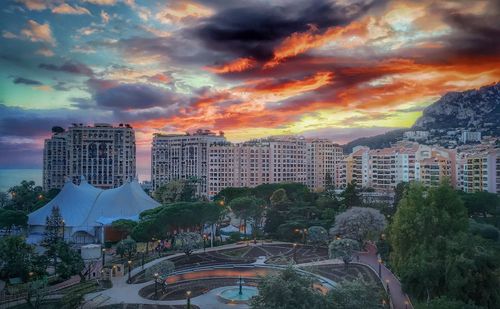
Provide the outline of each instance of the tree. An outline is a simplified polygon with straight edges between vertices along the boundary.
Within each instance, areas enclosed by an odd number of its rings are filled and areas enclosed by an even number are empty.
[[[61,214],[58,206],[54,206],[51,211],[51,215],[46,217],[46,222],[44,236],[44,245],[48,247],[56,243],[65,236],[63,235],[64,229],[64,220]]]
[[[328,302],[327,309],[353,309],[364,308],[368,309],[385,308],[389,307],[383,304],[383,300],[387,300],[387,297],[380,287],[371,282],[366,282],[361,277],[351,281],[345,280],[334,286],[334,288],[329,292],[327,298]]]
[[[344,263],[347,269],[349,263],[353,260],[353,253],[360,250],[359,244],[356,240],[345,238],[341,239],[336,239],[332,241],[329,245],[329,257],[334,258],[341,259]]]
[[[468,304],[463,302],[459,300],[449,298],[445,296],[441,297],[434,298],[427,303],[423,304],[418,304],[414,307],[417,309],[480,309],[480,307],[478,307],[472,304]]]
[[[6,192],[2,191],[0,191],[0,208],[3,208],[7,206],[10,200],[8,194]]]
[[[500,199],[497,194],[493,193],[485,192],[474,192],[476,193],[462,194],[462,200],[464,201],[464,205],[467,209],[470,216],[480,216],[486,218],[489,216],[494,216],[497,208],[500,206]]]
[[[159,202],[163,204],[166,204],[178,202],[192,202],[196,200],[196,179],[183,179],[181,180],[175,180],[163,185],[156,189],[153,193],[153,197]]]
[[[24,238],[17,236],[8,236],[0,239],[0,273],[3,278],[21,277],[25,282],[30,277],[28,273],[32,272],[32,278],[36,278],[41,277],[46,274],[47,261],[45,257],[36,254],[33,246],[26,244]]]
[[[175,264],[172,261],[168,260],[164,260],[146,269],[145,274],[145,276],[146,280],[150,280],[155,279],[155,274],[159,274],[159,278],[166,278],[169,274],[173,272],[175,268]]]
[[[74,275],[80,275],[83,280],[85,278],[81,273],[85,266],[82,258],[79,252],[71,248],[68,244],[63,241],[59,241],[57,245],[56,254],[59,260],[57,270],[57,274],[63,279],[67,279]]]
[[[9,236],[12,229],[12,228],[17,227],[25,227],[27,226],[28,218],[25,212],[24,211],[5,209],[0,209],[0,228],[2,229],[6,229]]]
[[[126,236],[130,235],[133,230],[137,225],[137,222],[136,222],[132,220],[124,219],[120,219],[112,222],[111,227],[121,233],[122,239]]]
[[[335,219],[334,225],[330,232],[333,235],[357,240],[360,244],[369,239],[373,240],[377,238],[385,228],[386,224],[385,217],[377,210],[372,208],[356,207],[352,207],[343,213],[339,214]]]
[[[120,255],[122,258],[127,257],[130,261],[137,251],[137,245],[136,241],[129,237],[125,239],[120,241],[117,245],[116,249],[116,253]]]
[[[346,189],[341,193],[342,203],[346,209],[357,206],[361,206],[361,200],[359,196],[357,187],[355,181],[353,180],[352,182],[348,183]]]
[[[316,247],[327,244],[329,239],[328,231],[324,228],[320,226],[312,226],[308,228],[307,237],[307,241],[315,247]]]
[[[258,217],[262,214],[263,210],[262,202],[254,197],[245,196],[241,197],[232,200],[229,206],[233,212],[236,216],[238,218],[244,222],[244,234],[246,239],[247,231],[247,219]]]
[[[251,308],[256,309],[266,309],[270,308],[283,309],[322,308],[325,308],[326,303],[325,298],[321,293],[312,288],[312,280],[307,277],[299,275],[293,268],[290,267],[276,274],[270,274],[264,277],[258,286],[259,293],[251,300]]]
[[[33,211],[42,206],[43,205],[39,202],[43,202],[44,198],[43,189],[39,186],[35,186],[35,181],[29,181],[23,180],[20,185],[15,186],[11,187],[8,191],[11,195],[11,199],[8,206],[16,210],[20,210],[29,213]]]
[[[44,299],[48,294],[47,287],[48,283],[47,276],[42,278],[38,279],[28,282],[27,289],[26,298],[26,302],[33,308],[40,308]]]
[[[404,196],[409,187],[409,183],[407,182],[399,182],[394,189],[394,194],[395,192],[393,207],[396,208],[401,200]]]
[[[203,241],[203,240],[199,233],[185,232],[184,233],[180,233],[176,235],[175,240],[175,248],[176,248],[182,251],[189,257],[192,253],[193,251],[202,247]]]

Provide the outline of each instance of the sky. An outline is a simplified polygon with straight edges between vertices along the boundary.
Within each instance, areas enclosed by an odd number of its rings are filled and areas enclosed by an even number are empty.
[[[136,130],[138,166],[141,175],[148,175],[151,139],[154,132],[171,133],[207,129],[224,132],[229,141],[240,141],[272,135],[298,134],[310,137],[325,137],[342,144],[358,137],[375,135],[396,128],[410,127],[426,107],[447,92],[475,88],[500,81],[500,1],[453,1],[323,0],[291,1],[247,0],[243,1],[211,0],[156,1],[148,0],[2,0],[0,6],[0,168],[29,168],[41,166],[43,142],[54,125],[66,127],[73,123],[130,123]]]

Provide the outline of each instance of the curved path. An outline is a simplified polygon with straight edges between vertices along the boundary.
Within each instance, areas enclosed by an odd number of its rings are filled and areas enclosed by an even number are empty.
[[[398,309],[412,309],[413,307],[406,293],[402,289],[401,283],[397,277],[387,268],[382,263],[381,268],[381,279],[387,290],[387,286],[388,286],[391,299],[392,300],[393,308]],[[376,246],[372,244],[367,244],[367,252],[361,252],[359,255],[359,262],[367,265],[374,269],[378,274],[378,269],[379,265]]]

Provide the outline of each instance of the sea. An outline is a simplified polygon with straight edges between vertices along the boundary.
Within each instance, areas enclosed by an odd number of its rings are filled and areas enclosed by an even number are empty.
[[[0,169],[0,190],[5,192],[13,186],[20,184],[22,180],[34,180],[36,185],[42,186],[42,169]]]

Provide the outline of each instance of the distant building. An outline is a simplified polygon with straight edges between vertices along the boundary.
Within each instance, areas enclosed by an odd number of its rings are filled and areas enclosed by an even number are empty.
[[[328,185],[332,186],[336,188],[341,188],[345,187],[345,173],[342,162],[343,160],[343,149],[338,145],[326,139],[311,139],[306,140],[307,156],[306,154],[307,169],[307,185],[312,190],[323,190]]]
[[[404,137],[404,138],[408,140],[418,141],[425,140],[429,137],[429,132],[427,131],[408,131],[403,133]]]
[[[151,158],[151,175],[152,189],[154,190],[162,185],[174,180],[189,179],[196,179],[198,184],[197,193],[200,195],[206,195],[207,189],[208,165],[208,148],[210,144],[219,143],[225,143],[226,140],[222,132],[218,135],[208,130],[199,130],[191,134],[155,134],[152,141]]]
[[[136,153],[135,134],[133,128],[127,124],[121,124],[115,128],[109,124],[98,123],[93,126],[86,126],[82,124],[75,124],[65,131],[61,128],[53,132],[53,136],[49,139],[45,140],[43,182],[44,190],[63,187],[66,178],[70,179],[73,183],[78,184],[83,175],[91,185],[104,189],[115,188],[134,178],[136,174]]]
[[[481,140],[481,132],[478,132],[463,130],[460,137],[460,141],[465,144],[472,142],[480,142]]]

